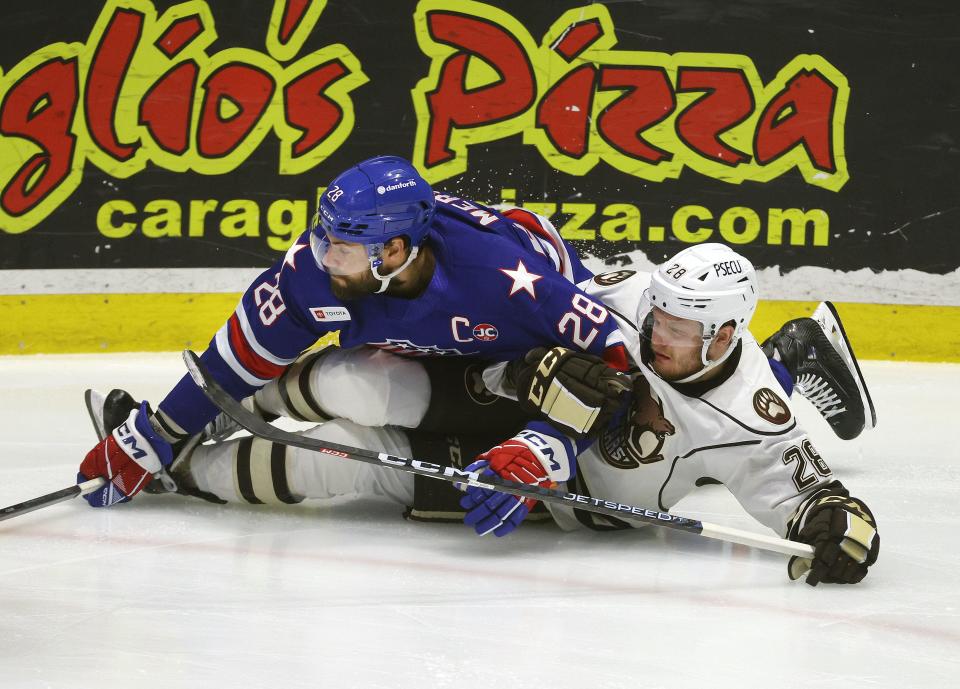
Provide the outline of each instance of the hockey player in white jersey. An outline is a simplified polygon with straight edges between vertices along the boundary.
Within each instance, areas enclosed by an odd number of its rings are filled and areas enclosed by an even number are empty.
[[[749,261],[721,244],[704,244],[681,251],[651,275],[625,272],[595,278],[592,293],[622,320],[628,348],[640,369],[629,404],[599,434],[594,443],[574,457],[571,440],[540,425],[526,429],[483,455],[471,468],[485,467],[507,478],[542,484],[564,482],[571,492],[668,510],[707,477],[722,482],[753,517],[780,535],[812,544],[817,552],[813,561],[792,559],[789,574],[794,579],[809,571],[806,582],[858,583],[878,556],[879,544],[874,517],[864,501],[851,497],[807,436],[761,350],[747,328],[757,304],[756,277]],[[466,521],[480,533],[507,534],[520,524],[531,502],[508,495],[470,487],[461,505],[468,510]],[[635,524],[551,504],[547,507],[561,528],[624,529]],[[520,394],[535,394],[549,384],[541,368],[531,374],[532,382],[521,386]]]

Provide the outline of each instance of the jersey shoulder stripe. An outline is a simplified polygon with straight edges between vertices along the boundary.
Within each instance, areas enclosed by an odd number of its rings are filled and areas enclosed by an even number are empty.
[[[797,424],[796,417],[792,418],[789,425],[777,430],[773,430],[765,431],[755,427],[738,418],[732,414],[711,403],[703,397],[698,397],[699,401],[710,407],[718,413],[727,418],[743,429],[760,436],[774,436],[783,435],[793,431]]]
[[[296,358],[285,358],[275,355],[257,340],[254,329],[251,324],[241,301],[236,310],[234,315],[239,325],[241,331],[238,335],[238,341],[252,349],[253,353],[264,360],[277,366],[285,367],[294,362]],[[242,340],[239,339],[240,334],[242,334]]]
[[[270,380],[279,376],[293,360],[276,357],[257,341],[241,304],[217,333],[215,340],[217,351],[233,372],[250,385],[261,386]]]
[[[232,316],[218,331],[214,339],[215,348],[218,355],[235,375],[248,385],[258,388],[269,382],[270,377],[259,377],[242,365],[232,348],[230,335]]]
[[[772,373],[767,359],[749,332],[745,332],[738,346],[739,351],[734,372],[718,386],[701,393],[695,393],[691,399],[709,408],[713,413],[723,417],[733,426],[759,437],[774,438],[799,432],[797,417],[788,397]]]
[[[531,244],[536,239],[544,241],[550,255],[554,262],[558,272],[569,280],[573,281],[573,275],[570,257],[565,244],[560,235],[552,223],[544,217],[527,210],[519,208],[511,208],[502,212],[504,216],[520,225],[531,236]]]

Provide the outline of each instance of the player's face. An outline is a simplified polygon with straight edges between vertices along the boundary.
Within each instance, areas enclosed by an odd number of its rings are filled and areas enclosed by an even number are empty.
[[[337,298],[344,300],[358,299],[375,293],[380,288],[380,283],[372,274],[366,247],[361,244],[343,241],[328,234],[325,240],[329,245],[322,257],[321,263],[330,276],[332,291]]]
[[[655,372],[662,378],[669,381],[679,380],[695,373],[703,367],[701,359],[702,341],[702,325],[696,321],[675,317],[655,307],[652,309],[653,323],[651,342],[654,358],[651,365]]]
[[[366,247],[362,244],[345,241],[327,233],[321,243],[322,251],[321,262],[326,271],[332,275],[354,275],[369,267],[369,262]]]
[[[331,275],[331,288],[334,294],[338,299],[346,301],[358,299],[375,294],[380,287],[380,282],[373,275],[369,267],[365,272],[352,275]]]

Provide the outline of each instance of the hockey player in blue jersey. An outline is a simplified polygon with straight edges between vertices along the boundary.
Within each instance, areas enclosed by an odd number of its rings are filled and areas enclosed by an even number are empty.
[[[614,369],[625,370],[627,362],[622,336],[608,310],[574,285],[592,276],[551,226],[520,209],[506,214],[454,196],[435,193],[409,162],[397,157],[384,156],[367,160],[337,176],[322,195],[313,225],[290,248],[283,258],[255,279],[201,358],[220,383],[238,399],[245,398],[282,373],[321,337],[338,331],[341,348],[369,345],[403,356],[451,357],[472,356],[491,362],[514,360],[535,347],[550,343],[603,357],[612,368],[599,374],[610,379],[609,396],[613,400],[627,385],[618,386]],[[86,496],[92,506],[105,506],[130,499],[173,459],[173,446],[198,433],[219,412],[186,375],[152,412],[145,401],[88,453],[80,467],[78,481],[102,476],[111,480],[104,489]],[[602,410],[603,400],[589,410],[572,400],[585,425],[591,423]]]

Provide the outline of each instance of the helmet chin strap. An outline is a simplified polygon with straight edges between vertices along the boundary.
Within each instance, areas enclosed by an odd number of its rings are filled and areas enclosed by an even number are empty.
[[[391,280],[405,270],[418,256],[419,250],[419,246],[413,246],[408,257],[400,267],[386,275],[381,275],[378,270],[377,266],[374,265],[374,258],[371,256],[371,270],[374,277],[381,283],[379,288],[375,294],[383,293],[388,287]]]
[[[695,381],[727,360],[735,348],[736,341],[732,340],[724,353],[717,359],[710,362],[707,358],[707,353],[716,336],[710,340],[703,343],[701,354],[701,360],[703,367],[694,373],[679,380],[672,381],[676,383],[686,383]]]

